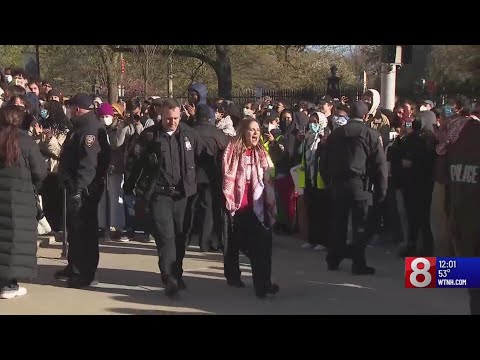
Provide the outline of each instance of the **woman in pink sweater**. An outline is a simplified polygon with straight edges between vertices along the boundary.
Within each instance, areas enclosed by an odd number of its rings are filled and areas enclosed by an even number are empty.
[[[270,175],[274,165],[260,142],[260,127],[256,120],[247,116],[240,124],[235,138],[226,148],[223,159],[223,191],[226,201],[226,208],[230,216],[231,229],[225,245],[224,258],[224,271],[228,285],[241,288],[245,286],[240,277],[239,258],[239,250],[249,257],[251,264],[254,289],[257,297],[264,298],[268,295],[276,294],[279,290],[278,285],[272,283],[271,278],[272,236],[272,227],[276,218],[276,209],[274,189]]]

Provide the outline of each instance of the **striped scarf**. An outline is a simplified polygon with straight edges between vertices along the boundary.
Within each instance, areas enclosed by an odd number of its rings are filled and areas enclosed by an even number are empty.
[[[263,149],[255,148],[252,152],[252,158],[251,181],[253,193],[253,210],[260,222],[265,223],[265,211],[268,217],[268,225],[272,226],[276,218],[276,210],[275,195],[272,181],[269,175],[270,171],[268,171],[273,165],[268,155]],[[230,142],[224,153],[222,166],[223,174],[223,184],[222,188],[226,201],[226,208],[233,217],[240,207],[245,190],[246,178],[246,156],[244,153],[239,156],[235,151],[234,143]]]
[[[454,119],[449,122],[446,127],[446,135],[444,140],[439,143],[436,147],[436,151],[438,155],[445,155],[447,152],[447,148],[449,144],[455,143],[458,139],[460,134],[464,127],[472,118],[470,117],[461,117]]]

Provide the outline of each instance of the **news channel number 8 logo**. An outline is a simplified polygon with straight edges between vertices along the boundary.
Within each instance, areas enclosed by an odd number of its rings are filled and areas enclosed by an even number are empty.
[[[407,271],[411,268],[411,272],[408,278],[410,284],[415,288],[424,288],[429,287],[432,283],[432,275],[430,271],[431,267],[432,267],[431,260],[423,257],[418,257],[413,259],[408,267]],[[435,264],[435,258],[432,258],[433,263]],[[421,263],[423,266],[421,269],[419,266]]]

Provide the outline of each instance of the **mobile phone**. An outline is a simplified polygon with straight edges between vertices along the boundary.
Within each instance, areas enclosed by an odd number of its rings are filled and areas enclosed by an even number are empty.
[[[412,126],[412,122],[406,122],[405,124],[406,128],[411,128]]]

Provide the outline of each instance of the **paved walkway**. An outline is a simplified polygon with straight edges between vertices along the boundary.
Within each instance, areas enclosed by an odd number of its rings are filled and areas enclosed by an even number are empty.
[[[259,300],[254,295],[248,261],[241,257],[243,277],[247,285],[245,289],[228,288],[223,276],[222,254],[200,253],[196,247],[191,247],[187,253],[184,267],[187,290],[176,299],[170,299],[165,296],[158,272],[155,244],[109,242],[101,246],[101,257],[98,274],[99,285],[89,290],[67,289],[64,283],[53,280],[53,274],[67,263],[60,259],[61,244],[55,244],[38,250],[39,276],[34,284],[25,284],[29,292],[25,297],[11,300],[0,300],[0,314],[229,314],[456,314],[468,314],[468,299],[466,291],[461,289],[404,289],[404,262],[383,248],[368,248],[369,263],[377,268],[377,274],[372,277],[351,276],[349,260],[343,263],[340,272],[327,272],[323,252],[300,249],[298,240],[291,237],[275,237],[274,242],[273,265],[273,278],[280,286],[281,290],[275,299]]]

